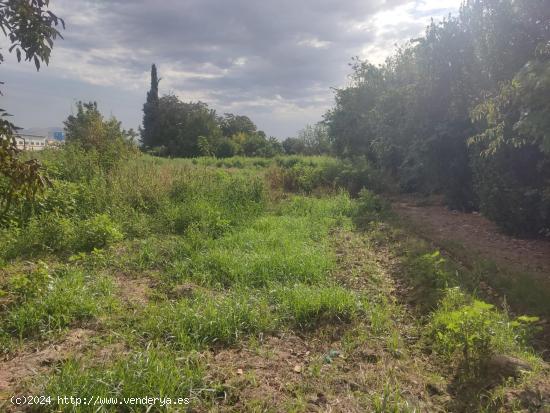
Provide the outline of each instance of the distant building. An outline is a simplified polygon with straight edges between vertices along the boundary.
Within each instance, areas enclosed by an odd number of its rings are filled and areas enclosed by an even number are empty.
[[[20,134],[15,136],[17,148],[21,150],[25,150],[34,151],[42,150],[49,147],[55,147],[59,145],[59,141],[52,139],[47,138],[44,136],[24,134]]]

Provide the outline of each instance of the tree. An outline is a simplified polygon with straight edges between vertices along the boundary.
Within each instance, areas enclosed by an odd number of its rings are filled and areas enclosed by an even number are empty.
[[[31,0],[27,1],[0,1],[0,27],[7,38],[9,43],[8,52],[15,52],[18,60],[33,61],[38,71],[42,62],[48,64],[54,40],[58,37],[62,37],[56,27],[60,25],[65,28],[64,21],[48,10],[50,0]],[[18,128],[7,119],[8,115],[5,109],[0,109],[0,178],[0,206],[4,213],[8,211],[14,199],[20,196],[30,199],[34,197],[35,193],[46,185],[48,180],[41,172],[40,164],[35,160],[23,161],[19,159],[19,152],[16,146],[15,137]],[[0,52],[0,63],[4,61],[4,57]]]
[[[205,150],[210,153],[215,150],[222,138],[222,134],[215,111],[210,109],[206,103],[200,102],[185,103],[173,95],[167,95],[159,98],[158,127],[158,138],[155,147],[158,154],[163,156],[186,157],[202,156]]]
[[[479,209],[505,229],[520,235],[550,234],[550,145],[549,66],[546,51],[550,49],[550,9],[548,0],[468,0],[463,3],[458,16],[431,23],[423,35],[399,48],[384,64],[376,66],[357,59],[353,60],[350,86],[336,90],[334,107],[324,115],[329,137],[336,154],[342,157],[366,156],[373,165],[395,179],[405,191],[444,194],[449,208],[466,210]],[[291,142],[285,142],[285,147],[291,147]]]
[[[236,115],[229,113],[225,113],[223,117],[220,117],[219,122],[223,135],[227,137],[231,137],[239,133],[249,134],[249,135],[254,133],[258,130],[256,126],[249,117],[242,115]]]
[[[298,139],[303,142],[303,154],[308,155],[317,155],[328,154],[330,151],[330,143],[327,126],[323,122],[319,122],[313,125],[308,125],[298,133]]]
[[[295,137],[288,137],[282,142],[282,146],[286,155],[292,155],[303,154],[305,150],[305,145],[303,141]]]
[[[90,102],[84,103],[80,101],[77,104],[77,111],[76,115],[70,115],[64,123],[67,145],[76,145],[82,148],[86,151],[97,151],[99,155],[101,166],[108,169],[120,160],[134,152],[134,145],[132,141],[135,134],[132,130],[128,131],[121,128],[121,123],[116,118],[112,117],[106,120],[98,109],[96,102]]]
[[[141,143],[144,148],[151,148],[158,146],[158,142],[160,137],[159,124],[159,102],[158,87],[160,80],[158,78],[156,65],[152,63],[151,72],[151,82],[150,89],[147,94],[147,99],[143,107],[143,126],[140,131],[141,133]]]

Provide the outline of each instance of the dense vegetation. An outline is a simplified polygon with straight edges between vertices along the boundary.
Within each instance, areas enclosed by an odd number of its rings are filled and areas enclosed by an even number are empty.
[[[155,65],[151,71],[151,87],[145,103],[140,152],[133,130],[125,131],[114,117],[104,118],[95,103],[80,102],[65,122],[66,142],[61,148],[21,154],[6,140],[0,166],[14,168],[0,175],[0,395],[33,394],[51,398],[48,403],[32,405],[31,411],[233,411],[458,412],[544,411],[550,400],[544,318],[550,316],[548,281],[526,272],[510,273],[491,262],[457,259],[417,236],[380,194],[399,182],[402,190],[446,193],[450,206],[470,210],[478,208],[509,230],[526,235],[545,235],[548,228],[548,103],[549,69],[547,1],[466,1],[459,16],[429,27],[425,36],[402,49],[382,67],[356,61],[352,86],[336,92],[336,107],[319,123],[282,142],[266,137],[246,115],[218,115],[203,102],[184,103],[174,95],[158,96],[159,79]],[[190,405],[162,405],[158,400],[132,405],[121,398],[186,397]],[[29,2],[39,16],[47,1]],[[57,396],[79,398],[81,404],[63,403]],[[1,398],[0,410],[16,408]],[[48,58],[49,48],[37,56]],[[99,404],[83,402],[103,398]]]
[[[347,399],[346,411],[413,411],[440,407],[448,410],[521,405],[523,399],[504,396],[525,391],[545,378],[540,361],[529,346],[534,317],[517,317],[475,295],[476,283],[468,284],[473,275],[404,231],[383,200],[362,186],[376,187],[378,177],[366,164],[325,157],[227,158],[165,159],[139,154],[127,144],[115,122],[97,118],[95,105],[82,105],[82,112],[66,121],[75,134],[63,149],[37,153],[53,183],[31,203],[22,197],[11,219],[0,231],[1,350],[10,358],[53,339],[63,350],[56,369],[39,368],[42,373],[17,383],[17,390],[52,396],[58,411],[74,411],[74,406],[58,404],[55,396],[98,397],[187,396],[196,410],[254,411],[254,406],[276,406],[285,411],[304,411],[308,400],[322,391],[328,400]],[[290,368],[292,377],[275,401],[262,392],[252,397],[245,390],[265,385],[256,376],[266,369],[249,367],[238,352],[248,351],[264,363],[277,358],[278,351],[291,351],[297,340],[304,340],[311,354]],[[493,356],[512,355],[528,363],[534,372],[515,381],[497,381],[494,388],[482,398],[479,383],[490,373]],[[414,310],[397,305],[394,285],[383,263],[387,258],[400,268],[396,276],[422,298]],[[77,137],[91,119],[118,138],[112,140],[117,156],[108,145],[86,149],[86,134]],[[410,383],[440,387],[456,375],[461,383],[446,401],[429,395]],[[289,367],[282,362],[270,374],[284,375]],[[353,380],[355,391],[335,384],[342,380]],[[420,321],[410,324],[406,312],[413,310]],[[225,365],[217,358],[237,354]],[[93,411],[97,407],[81,406],[76,411]],[[36,411],[49,411],[53,406],[36,406]],[[386,367],[394,363],[400,372]],[[108,412],[119,407],[105,405]]]
[[[526,236],[546,236],[550,230],[550,53],[550,3],[546,0],[467,0],[463,5],[458,16],[431,23],[423,36],[402,47],[380,67],[358,60],[354,61],[351,86],[337,91],[335,107],[325,115],[334,149],[341,157],[362,153],[377,166],[396,178],[404,191],[443,192],[451,208],[469,211],[478,209],[509,232]]]

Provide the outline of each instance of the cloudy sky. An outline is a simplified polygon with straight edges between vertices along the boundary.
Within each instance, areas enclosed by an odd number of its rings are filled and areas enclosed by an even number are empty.
[[[155,61],[159,69],[161,93],[175,93],[183,100],[201,100],[207,102],[220,113],[229,112],[248,115],[267,133],[282,138],[293,135],[306,124],[318,121],[332,103],[332,88],[345,85],[351,56],[359,56],[379,64],[392,52],[394,46],[422,33],[432,17],[439,19],[458,10],[460,0],[150,0],[51,0],[51,9],[66,21],[65,39],[56,42],[50,65],[37,72],[31,63],[17,63],[12,55],[0,67],[0,80],[4,81],[2,103],[15,117],[15,123],[26,128],[60,126],[77,100],[96,100],[105,115],[114,115],[128,128],[137,128],[141,121],[141,109],[149,84],[150,64]]]

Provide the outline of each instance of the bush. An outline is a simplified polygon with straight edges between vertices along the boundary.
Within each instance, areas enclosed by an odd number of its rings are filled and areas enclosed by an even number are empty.
[[[430,324],[430,331],[435,350],[449,360],[461,354],[463,363],[466,370],[472,373],[477,373],[491,354],[516,352],[521,349],[519,339],[517,324],[509,321],[506,315],[495,309],[493,305],[473,298],[463,293],[457,288],[448,289],[437,310],[432,316]]]
[[[111,219],[107,214],[99,214],[93,216],[90,218],[81,222],[77,227],[76,238],[74,242],[74,251],[90,251],[96,248],[102,248],[123,239],[123,235],[116,224]]]
[[[390,207],[389,203],[374,193],[367,189],[363,189],[359,192],[359,196],[357,200],[357,206],[354,217],[354,223],[360,228],[364,228],[373,222],[377,222],[386,219],[390,214]]]

